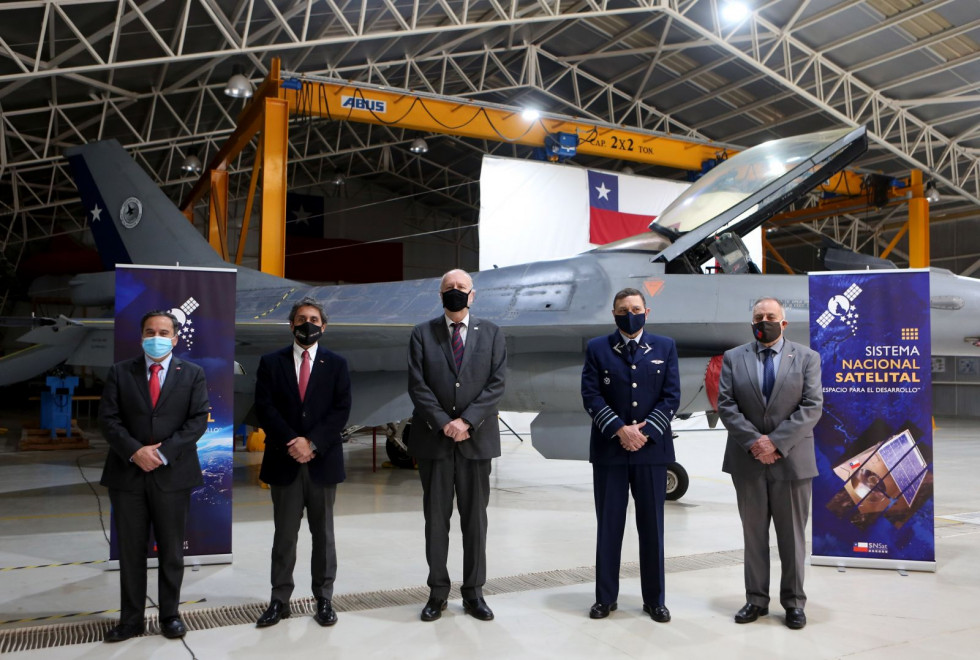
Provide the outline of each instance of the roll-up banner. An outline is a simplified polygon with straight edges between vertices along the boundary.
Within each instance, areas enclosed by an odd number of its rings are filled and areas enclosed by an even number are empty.
[[[814,430],[818,475],[813,481],[812,564],[820,565],[935,571],[930,305],[928,269],[818,273],[809,275],[811,347],[822,355],[823,415]]]
[[[186,565],[226,563],[232,560],[233,396],[236,284],[236,271],[232,269],[116,265],[116,284],[114,338],[114,354],[116,362],[142,354],[140,320],[145,312],[157,310],[171,311],[181,323],[179,339],[173,355],[201,366],[205,372],[211,409],[206,432],[196,444],[205,484],[193,491],[187,521],[184,555]],[[113,516],[109,559],[118,561],[118,549]],[[156,566],[155,540],[151,537],[148,550],[149,565]]]

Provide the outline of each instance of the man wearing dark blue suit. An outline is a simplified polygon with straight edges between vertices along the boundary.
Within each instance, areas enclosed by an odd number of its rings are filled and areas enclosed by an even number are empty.
[[[147,546],[151,525],[158,548],[159,619],[162,635],[173,640],[187,634],[178,610],[184,567],[185,524],[192,489],[204,484],[196,444],[207,429],[209,405],[204,369],[172,355],[178,342],[179,321],[167,311],[150,311],[141,318],[142,355],[114,364],[107,377],[100,405],[100,426],[110,448],[100,483],[108,488],[115,517],[115,533],[118,539],[121,595],[121,623],[105,633],[105,642],[119,642],[143,633],[147,582]]]
[[[662,624],[670,620],[670,612],[665,606],[663,531],[663,508],[666,495],[666,466],[675,460],[670,423],[679,405],[680,383],[676,346],[672,339],[643,332],[643,326],[650,311],[640,291],[627,287],[614,296],[613,316],[618,329],[610,335],[594,338],[588,342],[582,377],[582,395],[585,408],[593,420],[590,447],[590,461],[593,465],[594,493],[597,519],[596,600],[590,611],[590,618],[601,619],[617,608],[621,554],[629,494],[633,493],[639,542],[643,611]]]
[[[312,539],[311,568],[313,594],[318,604],[314,619],[322,626],[333,626],[338,620],[331,604],[337,565],[333,523],[333,510],[337,484],[345,479],[342,436],[351,408],[350,378],[346,359],[317,344],[326,326],[326,317],[321,305],[313,299],[303,298],[290,311],[290,324],[295,342],[284,349],[262,356],[258,370],[255,397],[256,412],[267,437],[259,478],[271,486],[275,527],[271,566],[272,593],[269,607],[256,623],[258,627],[271,626],[290,616],[289,600],[294,587],[293,572],[296,559],[297,536],[305,507]]]

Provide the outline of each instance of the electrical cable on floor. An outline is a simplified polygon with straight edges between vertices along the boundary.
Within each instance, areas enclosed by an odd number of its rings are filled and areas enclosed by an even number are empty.
[[[100,454],[91,453],[76,457],[76,464],[81,476],[95,497],[97,502],[100,525],[107,544],[111,546],[111,544],[104,522],[103,510],[101,504],[101,497],[95,489],[93,485],[87,478],[81,465],[81,460],[90,456],[101,455]],[[187,644],[184,638],[179,639],[193,660],[198,660],[198,658]],[[156,608],[159,616],[159,607],[147,593],[146,598],[153,607]]]

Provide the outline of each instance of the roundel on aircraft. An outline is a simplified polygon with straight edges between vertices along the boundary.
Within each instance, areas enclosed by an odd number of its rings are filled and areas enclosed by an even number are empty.
[[[127,229],[131,229],[137,226],[141,219],[143,210],[141,201],[136,197],[129,197],[123,203],[119,215],[121,224]]]

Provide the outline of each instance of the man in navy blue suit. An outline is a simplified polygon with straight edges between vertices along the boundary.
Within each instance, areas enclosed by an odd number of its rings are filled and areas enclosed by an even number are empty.
[[[295,340],[291,345],[262,357],[258,369],[255,396],[256,412],[267,437],[259,478],[271,486],[275,531],[272,550],[271,574],[272,590],[269,607],[256,623],[258,627],[271,626],[290,616],[289,600],[294,587],[293,572],[296,559],[297,536],[305,508],[312,539],[311,567],[312,589],[317,605],[315,620],[322,626],[333,626],[338,620],[331,603],[337,566],[333,521],[333,509],[337,486],[345,477],[342,436],[351,408],[350,378],[346,359],[317,344],[327,323],[323,308],[316,300],[305,298],[291,308],[289,325]]]
[[[630,490],[634,497],[639,543],[643,611],[655,621],[665,623],[672,617],[665,605],[663,532],[663,508],[666,495],[667,465],[675,460],[670,423],[679,405],[680,383],[676,346],[672,339],[643,332],[643,326],[650,311],[641,292],[627,287],[615,294],[613,309],[617,330],[610,335],[594,338],[588,342],[582,377],[582,395],[585,408],[593,420],[590,445],[590,461],[593,465],[594,495],[597,519],[596,600],[588,615],[594,619],[604,618],[617,608],[621,551]]]

